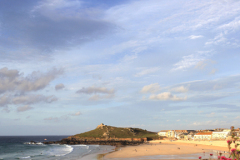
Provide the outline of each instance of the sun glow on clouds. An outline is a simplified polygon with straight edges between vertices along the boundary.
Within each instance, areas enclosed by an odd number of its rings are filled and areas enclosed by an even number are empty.
[[[154,93],[159,91],[160,89],[160,87],[158,83],[154,83],[154,84],[147,85],[142,88],[141,92],[144,93]]]
[[[149,96],[149,100],[160,100],[169,101],[167,100],[174,101],[179,101],[186,100],[187,98],[186,96],[182,98],[180,97],[175,96],[177,95],[173,95],[169,92],[165,92],[157,94],[152,94],[157,92],[160,91],[160,87],[158,83],[154,83],[154,84],[147,85],[142,88],[141,93],[153,93]],[[179,87],[172,88],[171,90],[175,92],[186,92],[189,90],[183,86],[179,86]],[[145,96],[143,99],[144,100],[146,100]]]
[[[183,98],[175,96],[177,95],[172,95],[170,92],[165,92],[155,95],[150,95],[149,99],[152,100],[164,100],[179,101],[186,100],[187,98],[188,97],[183,97]]]
[[[187,88],[183,86],[180,86],[178,87],[170,89],[175,92],[188,92],[188,88]]]
[[[23,112],[34,108],[27,105],[24,106],[20,107],[17,108],[18,113],[19,112]]]

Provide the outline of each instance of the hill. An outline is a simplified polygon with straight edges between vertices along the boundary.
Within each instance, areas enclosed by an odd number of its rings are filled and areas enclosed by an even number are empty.
[[[124,128],[109,126],[102,124],[95,129],[87,132],[86,132],[79,134],[74,135],[74,137],[79,138],[87,137],[98,138],[143,138],[158,139],[159,137],[156,132],[152,132],[138,128]]]
[[[86,132],[65,138],[60,141],[56,141],[44,142],[44,144],[68,144],[72,145],[77,144],[85,144],[89,145],[93,144],[104,145],[113,145],[117,146],[126,145],[138,145],[143,143],[149,140],[162,138],[157,135],[157,133],[153,132],[152,132],[138,128],[124,128],[109,126],[102,124],[98,125],[96,129]]]

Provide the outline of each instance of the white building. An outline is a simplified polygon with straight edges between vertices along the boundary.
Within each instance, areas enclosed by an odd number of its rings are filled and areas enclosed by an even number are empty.
[[[194,135],[194,140],[210,140],[212,137],[212,132],[200,132]]]
[[[225,130],[224,131],[218,132],[212,132],[212,139],[225,139],[229,136],[230,132],[231,131]]]
[[[163,136],[167,137],[167,132],[170,130],[162,130],[159,132],[158,133],[159,136]]]

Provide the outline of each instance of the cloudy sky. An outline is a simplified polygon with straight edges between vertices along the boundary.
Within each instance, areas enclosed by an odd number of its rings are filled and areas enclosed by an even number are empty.
[[[0,135],[72,135],[93,129],[101,123],[121,127],[136,127],[158,132],[163,129],[191,129],[228,128],[232,125],[239,128],[240,110],[240,34],[240,0],[205,0],[201,1],[193,0],[123,0],[119,1],[107,0],[20,0],[0,0]]]

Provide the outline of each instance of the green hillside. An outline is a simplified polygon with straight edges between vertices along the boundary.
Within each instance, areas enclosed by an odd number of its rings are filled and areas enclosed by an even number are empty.
[[[103,125],[104,126],[99,125],[96,129],[90,131],[75,135],[75,136],[80,138],[81,137],[87,137],[102,138],[106,137],[111,138],[146,138],[144,137],[153,138],[159,138],[159,136],[154,132],[152,132],[145,130],[137,128],[122,128],[109,126]]]

